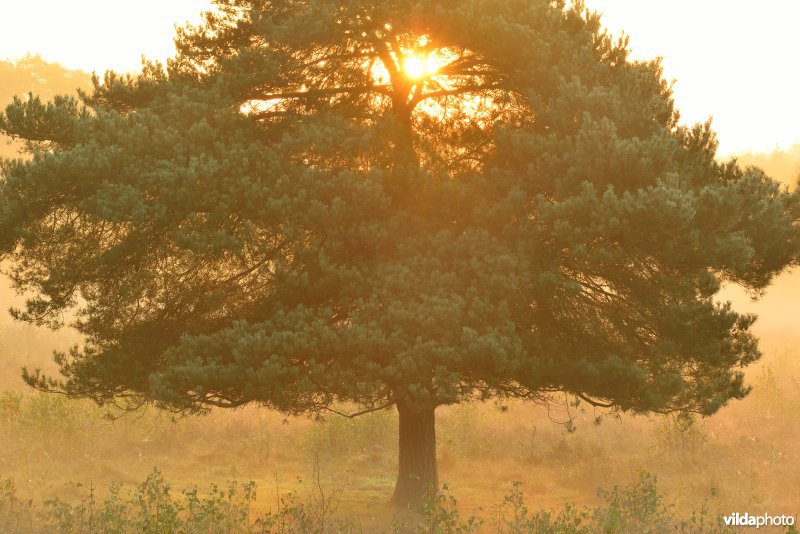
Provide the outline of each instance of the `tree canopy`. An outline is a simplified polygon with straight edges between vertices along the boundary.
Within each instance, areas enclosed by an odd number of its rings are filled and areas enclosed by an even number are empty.
[[[58,64],[49,62],[37,55],[28,55],[14,61],[6,60],[0,60],[0,104],[3,108],[12,101],[15,95],[27,95],[32,93],[44,98],[52,98],[57,95],[68,94],[75,96],[77,88],[87,89],[91,87],[90,75],[81,71],[69,70]],[[18,148],[6,137],[0,133],[0,157],[11,157],[17,154]]]
[[[480,398],[545,400],[550,393],[567,392],[595,405],[637,412],[690,411],[708,415],[747,392],[741,369],[760,357],[748,317],[713,299],[725,280],[758,292],[798,258],[800,199],[758,169],[715,160],[716,140],[709,124],[683,127],[658,61],[630,61],[625,39],[613,39],[581,4],[539,0],[356,0],[220,0],[201,25],[178,30],[176,56],[165,64],[146,63],[137,77],[108,73],[80,98],[17,99],[0,118],[0,131],[28,142],[32,159],[3,161],[0,185],[0,252],[14,261],[9,273],[19,290],[34,294],[17,318],[58,327],[68,315],[87,341],[67,354],[56,354],[63,378],[25,371],[31,386],[104,402],[126,397],[183,411],[257,403],[290,413],[315,412],[346,400],[370,409],[397,404],[401,419],[401,478],[404,439],[432,440],[434,407]],[[419,431],[403,411],[430,418]]]

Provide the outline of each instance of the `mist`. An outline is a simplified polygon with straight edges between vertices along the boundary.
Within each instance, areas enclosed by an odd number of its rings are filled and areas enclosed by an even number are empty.
[[[128,518],[151,515],[152,507],[172,503],[185,517],[195,489],[219,525],[244,512],[246,520],[214,531],[231,532],[261,516],[263,531],[279,532],[278,519],[298,530],[385,532],[398,512],[386,502],[395,484],[398,458],[398,416],[395,409],[378,410],[352,420],[325,412],[315,417],[291,415],[252,405],[234,409],[212,408],[205,414],[178,415],[146,405],[129,412],[130,406],[98,405],[90,400],[34,391],[22,381],[22,367],[58,373],[52,355],[85,342],[77,331],[67,328],[55,331],[12,320],[6,309],[23,307],[27,295],[13,289],[7,276],[0,277],[0,530],[5,532],[88,531],[90,513],[112,513],[112,504],[122,502]],[[521,512],[512,503],[524,503],[530,532],[534,532],[534,515],[550,511],[552,517],[595,519],[617,514],[629,530],[658,522],[666,531],[681,523],[697,532],[715,531],[721,516],[736,512],[794,514],[800,509],[797,487],[800,480],[800,331],[797,327],[797,303],[800,298],[800,271],[791,269],[778,276],[760,297],[734,284],[726,284],[716,298],[733,304],[735,310],[759,316],[753,328],[764,357],[745,369],[745,383],[753,389],[743,400],[733,400],[712,416],[619,413],[565,396],[552,396],[546,404],[509,400],[464,403],[436,408],[436,435],[439,478],[446,486],[447,499],[433,502],[434,509],[463,527],[475,515],[474,532],[513,532],[512,519]],[[91,88],[90,75],[32,56],[0,63],[0,107],[4,108],[15,95],[37,94],[44,99]],[[800,144],[766,153],[743,153],[733,156],[743,167],[756,166],[794,192],[800,177]],[[27,158],[22,141],[1,138],[0,157]],[[348,403],[335,403],[334,410],[350,413],[358,408]],[[251,481],[259,490],[251,495],[247,489]],[[6,272],[14,266],[8,261],[1,266]]]

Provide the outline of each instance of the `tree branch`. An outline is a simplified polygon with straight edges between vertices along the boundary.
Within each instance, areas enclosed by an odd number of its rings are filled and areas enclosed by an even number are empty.
[[[575,394],[581,399],[593,406],[603,408],[611,408],[615,405],[612,403],[605,403],[591,399],[591,398],[580,393]]]
[[[376,35],[376,39],[373,39],[373,47],[379,58],[388,72],[390,81],[394,87],[399,86],[401,80],[400,77],[400,68],[392,57],[391,52],[387,44]]]
[[[453,89],[433,91],[419,95],[412,99],[411,104],[415,105],[429,98],[436,98],[448,96],[454,96],[468,93],[494,89],[502,89],[503,85],[499,83],[493,84],[467,85]]]
[[[386,404],[349,414],[343,413],[326,406],[320,406],[320,408],[324,410],[349,419],[353,419],[359,416],[378,411],[388,408],[396,404],[396,400],[392,399]]]
[[[255,95],[254,98],[265,101],[298,98],[308,98],[330,96],[341,94],[363,94],[372,92],[392,96],[389,87],[368,85],[360,87],[348,87],[328,88],[312,89],[305,91],[288,92],[263,95]]]

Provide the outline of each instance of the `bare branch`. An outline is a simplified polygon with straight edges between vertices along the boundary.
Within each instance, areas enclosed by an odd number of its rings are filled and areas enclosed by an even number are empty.
[[[606,403],[594,400],[587,396],[580,393],[575,394],[581,399],[593,406],[603,408],[610,408],[614,407],[614,403]]]
[[[357,412],[349,414],[343,413],[326,406],[320,406],[320,408],[324,410],[349,419],[353,419],[359,416],[378,411],[388,408],[396,404],[396,400],[392,399],[388,403],[375,407],[367,409]]]
[[[411,101],[412,105],[418,104],[418,103],[430,98],[437,98],[449,96],[455,96],[463,94],[495,89],[502,89],[504,84],[498,83],[491,83],[489,84],[467,85],[452,89],[440,90],[421,94],[417,96]]]
[[[306,91],[275,93],[264,95],[254,95],[260,100],[268,101],[273,100],[300,98],[310,98],[330,96],[334,96],[340,94],[354,94],[377,93],[391,96],[391,92],[389,86],[381,86],[368,85],[359,87],[342,87],[330,88],[310,89]]]

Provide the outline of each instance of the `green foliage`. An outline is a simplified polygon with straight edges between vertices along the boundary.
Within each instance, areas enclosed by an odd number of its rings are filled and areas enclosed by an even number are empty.
[[[567,503],[563,510],[556,512],[543,510],[531,512],[524,501],[524,496],[519,482],[514,482],[510,493],[505,496],[503,503],[496,507],[493,515],[491,524],[498,534],[515,534],[520,533],[543,534],[548,533],[571,534],[585,534],[596,531],[592,526],[592,515],[589,510],[577,508],[574,504]]]
[[[523,494],[519,483],[513,483],[511,492],[496,509],[491,525],[499,534],[550,534],[554,533],[563,534],[662,534],[677,533],[717,534],[734,533],[733,529],[724,527],[721,517],[711,518],[705,503],[699,513],[694,512],[689,520],[675,518],[673,507],[663,502],[663,495],[658,493],[656,477],[643,471],[633,483],[625,487],[616,486],[610,490],[599,490],[598,494],[602,502],[596,508],[579,508],[569,503],[559,512],[546,511],[530,512],[524,501]]]
[[[29,157],[0,163],[0,252],[16,288],[34,295],[13,316],[35,324],[61,327],[69,317],[86,342],[56,356],[61,378],[26,368],[24,379],[38,389],[109,403],[121,396],[183,412],[258,403],[288,413],[318,412],[343,401],[374,409],[396,403],[413,415],[467,400],[516,397],[544,402],[557,393],[573,393],[594,404],[632,412],[692,412],[707,415],[748,393],[742,369],[761,357],[751,327],[756,318],[714,300],[723,282],[734,282],[757,294],[800,256],[800,192],[792,193],[758,169],[715,160],[717,143],[709,123],[682,127],[659,63],[630,61],[625,39],[614,40],[580,1],[480,0],[317,0],[311,1],[219,0],[200,26],[178,30],[177,55],[165,64],[147,63],[138,76],[107,75],[79,98],[17,98],[0,115],[0,131],[24,141]],[[439,63],[435,72],[415,77],[403,65],[411,52]]]
[[[171,496],[171,488],[158,470],[154,470],[144,482],[136,486],[130,497],[123,497],[119,486],[113,484],[106,499],[98,502],[93,487],[77,506],[58,499],[45,501],[44,525],[64,534],[82,532],[127,533],[131,532],[199,534],[211,532],[290,533],[334,531],[321,528],[307,509],[291,494],[282,498],[280,510],[260,516],[252,511],[252,505],[256,498],[256,487],[253,481],[240,485],[233,481],[223,490],[212,484],[207,493],[201,496],[196,487],[184,490],[179,500]]]
[[[418,523],[412,531],[427,534],[467,534],[477,532],[483,524],[483,520],[479,517],[471,516],[463,521],[457,507],[458,501],[449,491],[447,484],[443,484],[440,490],[429,492],[424,502]]]
[[[80,99],[17,99],[0,117],[0,130],[29,142],[33,160],[4,162],[0,187],[0,249],[15,263],[10,273],[17,287],[37,293],[15,316],[39,324],[59,325],[67,310],[78,311],[74,325],[87,338],[84,345],[57,357],[64,381],[27,370],[29,384],[105,402],[124,392],[182,411],[259,402],[291,413],[317,410],[339,400],[375,406],[393,400],[432,406],[497,395],[540,399],[544,391],[565,390],[600,399],[624,410],[712,412],[747,393],[739,368],[760,357],[749,328],[754,320],[712,300],[722,281],[735,281],[757,292],[798,256],[797,195],[790,195],[758,170],[714,162],[715,139],[708,125],[681,128],[658,62],[628,62],[624,41],[615,42],[580,3],[522,2],[316,1],[301,9],[291,2],[221,1],[202,26],[179,30],[178,55],[165,66],[147,63],[138,77],[109,74]],[[403,48],[429,54],[442,65],[423,79],[411,78],[389,52]]]
[[[670,532],[672,528],[672,516],[671,509],[663,504],[662,497],[657,492],[655,476],[642,473],[630,488],[615,487],[609,491],[600,491],[599,496],[607,506],[597,509],[594,517],[604,532],[625,532],[634,531],[644,533]]]
[[[111,534],[144,533],[198,534],[212,532],[236,533],[315,534],[364,532],[355,520],[321,514],[318,501],[302,502],[294,492],[281,496],[278,509],[267,513],[255,513],[256,487],[252,481],[245,484],[229,483],[224,491],[214,485],[201,497],[196,487],[183,491],[180,498],[173,498],[170,487],[158,470],[154,471],[126,497],[118,485],[110,486],[106,499],[100,500],[91,486],[79,503],[73,504],[57,499],[48,500],[40,512],[30,501],[24,502],[17,497],[12,480],[0,481],[0,527],[9,534],[56,532],[67,534],[95,532]],[[720,516],[712,517],[706,505],[688,519],[676,518],[672,506],[665,504],[654,476],[643,472],[631,485],[598,491],[602,503],[594,508],[579,508],[569,503],[560,511],[531,511],[526,504],[520,483],[514,483],[510,492],[493,511],[488,527],[499,534],[732,534],[734,529],[724,527]],[[419,515],[394,515],[388,529],[380,531],[393,533],[464,534],[484,531],[484,521],[480,516],[461,517],[456,499],[445,484],[439,491],[429,493]]]
[[[37,56],[28,55],[13,62],[0,60],[0,108],[12,103],[13,109],[23,110],[32,106],[43,106],[39,98],[52,99],[64,103],[67,99],[61,95],[77,96],[76,89],[90,87],[90,76],[84,72],[69,70],[55,63],[50,63]],[[7,145],[9,140],[0,133],[0,157],[14,157],[19,147]],[[68,131],[71,121],[60,121],[53,107],[46,121],[54,128],[65,127]],[[29,127],[25,133],[36,135]],[[58,136],[60,132],[52,131],[54,135]],[[3,132],[8,135],[14,132]]]

